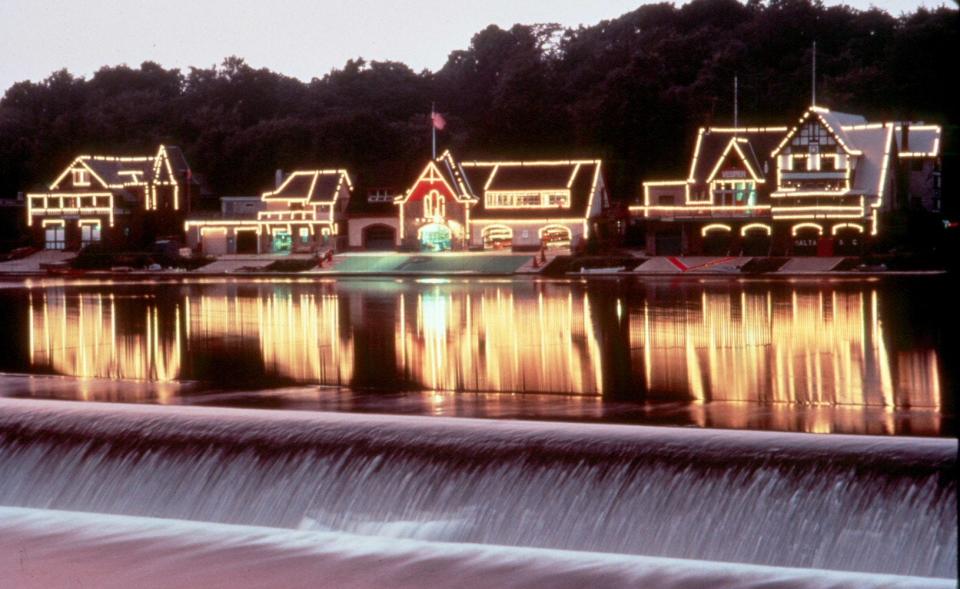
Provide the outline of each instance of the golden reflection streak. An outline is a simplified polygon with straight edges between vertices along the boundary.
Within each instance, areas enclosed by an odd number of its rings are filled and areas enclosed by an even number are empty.
[[[831,292],[829,297],[820,292],[808,293],[794,290],[786,296],[763,293],[702,292],[698,305],[680,311],[672,299],[660,304],[654,297],[629,314],[631,350],[642,349],[642,368],[651,397],[688,390],[695,400],[797,403],[813,406],[874,406],[885,409],[883,426],[888,432],[894,429],[892,409],[899,407],[940,408],[939,362],[933,350],[901,352],[895,362],[890,358],[879,313],[879,294],[873,289],[868,302],[862,293]],[[806,425],[810,431],[832,431],[833,425],[827,412],[812,412],[821,416]],[[738,298],[740,302],[736,311],[730,303]],[[897,369],[896,389],[891,374]]]
[[[82,378],[101,378],[143,380],[170,382],[179,377],[181,356],[178,334],[171,342],[161,336],[160,310],[153,304],[147,304],[144,313],[144,333],[117,334],[117,308],[112,296],[107,303],[102,295],[80,294],[69,296],[60,289],[44,293],[40,312],[31,303],[29,307],[29,355],[31,364],[48,366],[58,373]],[[80,391],[81,397],[86,398],[90,389],[81,382]]]
[[[348,384],[353,374],[354,352],[352,337],[341,337],[339,298],[331,295],[302,294],[295,296],[289,292],[276,291],[266,296],[255,297],[217,296],[199,296],[194,304],[186,305],[189,310],[186,333],[196,340],[236,339],[257,343],[264,366],[271,373],[298,381],[326,384]]]
[[[128,321],[119,321],[130,331],[118,332],[118,308],[113,296],[68,295],[61,290],[44,293],[41,309],[29,304],[29,357],[32,365],[48,366],[57,373],[82,378],[126,379],[171,382],[180,377],[184,352],[184,338],[248,338],[259,343],[264,364],[268,369],[291,379],[329,384],[347,383],[351,380],[354,360],[352,338],[340,338],[339,303],[337,297],[305,295],[298,298],[275,294],[267,298],[199,296],[193,304],[185,298],[186,320],[181,328],[180,303],[174,304],[172,317],[152,302],[144,306],[142,327]],[[161,402],[169,401],[170,390],[161,391]],[[172,330],[165,319],[173,319]]]
[[[438,391],[550,392],[583,395],[601,395],[603,387],[601,353],[592,310],[587,295],[575,298],[572,293],[556,296],[518,297],[511,288],[491,287],[468,294],[458,291],[448,291],[438,286],[417,295],[415,316],[408,316],[405,296],[399,296],[396,335],[396,360],[404,374],[424,389]]]
[[[874,406],[886,410],[883,427],[894,430],[893,408],[906,407],[940,409],[939,356],[930,349],[899,351],[892,357],[887,347],[877,292],[794,292],[787,294],[702,292],[690,307],[651,298],[626,311],[631,349],[652,398],[687,390],[696,401],[777,402],[829,407]],[[50,288],[28,302],[30,362],[71,376],[133,379],[166,382],[179,379],[185,354],[202,353],[203,340],[238,338],[258,347],[266,369],[294,380],[348,385],[353,377],[355,353],[352,331],[341,323],[341,299],[331,294],[294,294],[281,289],[246,297],[225,293],[187,296],[166,308],[148,299],[137,322],[114,295],[69,294],[62,288]],[[599,313],[588,293],[542,285],[529,297],[510,286],[487,286],[467,292],[438,285],[408,300],[409,292],[398,295],[394,329],[396,361],[405,377],[425,389],[439,391],[556,392],[592,396],[602,395],[604,386]],[[804,426],[811,431],[831,431],[830,414],[824,410]]]

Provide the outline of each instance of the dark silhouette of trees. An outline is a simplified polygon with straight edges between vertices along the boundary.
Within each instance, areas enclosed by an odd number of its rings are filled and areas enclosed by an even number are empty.
[[[739,76],[741,122],[787,124],[810,103],[811,43],[818,41],[818,103],[879,118],[908,118],[947,125],[946,146],[952,145],[958,116],[956,91],[947,81],[949,55],[959,55],[957,9],[943,8],[895,16],[876,9],[861,11],[804,0],[749,1],[695,0],[685,5],[652,4],[596,25],[565,30],[556,24],[516,25],[507,30],[492,25],[474,35],[467,48],[452,52],[439,72],[415,72],[401,63],[350,60],[340,69],[305,83],[230,57],[217,67],[167,70],[157,64],[105,67],[86,80],[61,69],[40,82],[20,82],[8,88],[0,103],[0,193],[6,197],[49,181],[70,159],[81,152],[142,153],[165,141],[182,146],[195,170],[217,194],[256,194],[272,185],[274,170],[310,166],[345,166],[369,184],[401,186],[430,153],[430,103],[448,118],[440,146],[454,148],[461,157],[540,157],[593,155],[605,158],[613,195],[626,201],[636,197],[642,179],[677,173],[686,166],[696,126],[732,122],[732,76]]]

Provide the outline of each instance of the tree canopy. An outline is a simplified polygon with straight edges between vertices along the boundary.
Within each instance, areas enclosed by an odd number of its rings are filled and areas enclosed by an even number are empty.
[[[86,80],[61,69],[42,81],[14,83],[0,102],[0,195],[9,196],[47,182],[78,153],[150,153],[161,141],[182,146],[193,168],[217,194],[255,194],[271,185],[274,170],[313,166],[346,166],[365,184],[400,183],[430,155],[430,104],[445,115],[449,125],[440,135],[441,146],[453,148],[459,157],[519,157],[594,156],[607,160],[607,176],[615,198],[634,199],[642,180],[677,173],[687,164],[697,126],[732,122],[733,75],[739,78],[742,123],[787,124],[810,103],[811,45],[817,41],[818,103],[871,118],[924,120],[946,125],[949,146],[957,123],[958,96],[946,79],[945,59],[960,54],[958,10],[946,7],[894,16],[877,9],[863,11],[802,0],[695,0],[685,5],[652,4],[595,25],[566,30],[555,24],[516,25],[507,30],[492,25],[474,35],[466,49],[453,51],[440,71],[415,72],[402,63],[349,60],[342,68],[305,82],[247,64],[241,57],[229,57],[213,68],[166,69],[154,63],[103,67]]]

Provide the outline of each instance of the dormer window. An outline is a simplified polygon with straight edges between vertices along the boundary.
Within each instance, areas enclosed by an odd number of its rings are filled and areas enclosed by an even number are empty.
[[[395,200],[396,194],[390,190],[384,189],[376,189],[368,191],[368,202],[373,203],[391,203]]]
[[[72,175],[72,179],[73,185],[79,187],[86,186],[90,186],[91,184],[89,171],[83,168],[76,168],[71,170]]]

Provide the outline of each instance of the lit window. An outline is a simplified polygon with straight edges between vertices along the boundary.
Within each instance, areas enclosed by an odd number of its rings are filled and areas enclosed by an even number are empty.
[[[712,184],[712,190],[715,204],[721,206],[746,206],[755,204],[756,200],[756,186],[754,181],[714,181]]]
[[[809,146],[809,156],[807,160],[807,171],[820,171],[820,162],[819,145],[815,143],[811,143]]]
[[[83,223],[80,225],[81,233],[81,239],[82,245],[86,245],[98,242],[101,240],[101,227],[99,222],[94,223]]]
[[[487,208],[553,208],[570,206],[570,196],[569,191],[544,191],[512,192],[486,191],[485,200]]]
[[[428,218],[445,217],[445,199],[438,191],[433,190],[424,197],[424,217]]]
[[[90,186],[90,175],[88,170],[80,168],[71,169],[73,185],[76,186]]]
[[[45,248],[50,249],[61,250],[65,249],[65,232],[63,224],[51,224],[44,227],[45,239]]]
[[[547,202],[548,206],[566,207],[569,206],[569,199],[567,193],[549,193],[547,196]]]

